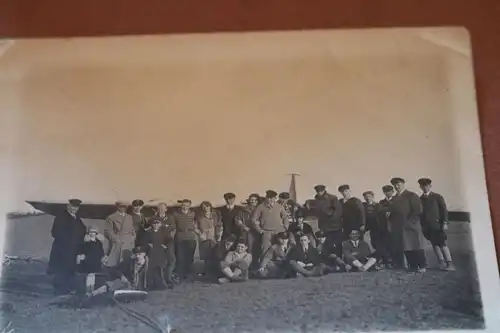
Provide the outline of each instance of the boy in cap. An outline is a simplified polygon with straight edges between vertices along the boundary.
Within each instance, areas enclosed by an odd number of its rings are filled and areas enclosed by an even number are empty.
[[[257,270],[257,275],[262,278],[285,278],[290,276],[290,267],[288,257],[291,247],[289,244],[289,239],[287,233],[281,232],[276,235],[277,244],[272,245],[266,252],[263,257],[260,263],[260,267],[258,271]]]
[[[376,270],[380,269],[376,266],[377,260],[376,255],[372,253],[368,243],[360,238],[361,232],[358,230],[352,230],[349,236],[349,240],[343,242],[343,246],[342,247],[344,259],[347,264],[360,272],[364,272],[370,270]]]
[[[79,264],[80,272],[86,274],[85,284],[87,293],[93,292],[95,285],[95,279],[96,273],[100,273],[102,269],[102,261],[104,257],[104,251],[102,242],[97,238],[98,230],[94,227],[89,227],[88,229],[86,241],[82,244],[78,253],[77,260],[77,264]]]
[[[343,230],[342,213],[342,205],[339,199],[334,195],[327,192],[325,185],[316,185],[314,188],[316,192],[315,197],[319,229],[324,233],[327,239],[326,242],[331,244],[335,244],[335,248],[339,251],[336,255],[341,256],[341,245],[344,238],[342,228]]]
[[[396,177],[391,179],[391,183],[397,191],[397,195],[392,199],[392,203],[389,207],[389,220],[396,243],[396,248],[394,260],[397,265],[401,267],[403,263],[401,256],[402,250],[407,262],[409,271],[415,271],[421,273],[426,271],[427,262],[424,250],[424,239],[421,226],[420,219],[422,212],[422,206],[420,198],[417,194],[406,189],[404,179]]]
[[[354,230],[358,230],[363,233],[365,229],[366,222],[365,209],[361,200],[353,196],[349,185],[345,184],[338,187],[338,191],[342,196],[341,202],[342,206],[342,213],[343,227],[345,239],[348,239],[351,231]],[[363,234],[361,234],[361,238],[363,238]]]
[[[448,221],[448,210],[443,196],[430,190],[432,187],[432,181],[428,178],[420,178],[418,182],[423,193],[420,198],[422,204],[423,210],[421,217],[421,221],[424,237],[431,242],[433,248],[441,269],[450,271],[454,271],[455,268],[452,262],[451,254],[446,242],[447,241],[447,237],[446,233]]]
[[[302,210],[297,210],[296,215],[295,221],[289,225],[288,232],[290,235],[290,239],[293,245],[299,244],[299,238],[301,234],[305,234],[309,237],[311,245],[314,247],[316,246],[316,240],[314,236],[314,232],[310,224],[304,222],[304,215]]]
[[[160,290],[168,288],[173,290],[174,282],[173,284],[172,274],[175,263],[175,255],[171,235],[166,228],[162,224],[162,219],[153,217],[151,221],[151,227],[145,234],[145,243],[149,248],[148,254],[149,262],[149,280],[148,284],[150,289],[156,289]],[[168,275],[165,276],[165,271]]]
[[[283,206],[277,203],[277,192],[269,189],[266,193],[266,197],[265,202],[257,206],[252,216],[252,223],[256,231],[261,234],[261,250],[260,255],[262,255],[271,247],[272,239],[278,232],[287,231],[289,224],[288,216]]]
[[[252,255],[247,252],[247,247],[243,239],[241,239],[236,242],[235,250],[228,252],[225,258],[220,264],[221,271],[224,276],[225,277],[219,278],[219,283],[233,282],[237,282],[246,281],[248,278],[249,268],[252,261]]]

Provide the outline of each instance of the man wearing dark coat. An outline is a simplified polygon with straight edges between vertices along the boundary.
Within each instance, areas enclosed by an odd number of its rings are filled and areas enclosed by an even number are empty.
[[[84,240],[86,232],[86,228],[81,219],[77,214],[81,201],[78,199],[71,199],[66,207],[65,211],[55,217],[51,233],[54,240],[52,245],[47,273],[54,274],[54,288],[56,293],[61,294],[68,293],[74,289],[74,280],[77,267],[77,254]]]
[[[365,209],[361,200],[353,196],[349,185],[345,184],[338,187],[338,191],[342,196],[341,202],[342,206],[342,218],[344,237],[345,239],[349,239],[352,230],[357,230],[361,231],[361,240],[363,237],[363,233],[365,229],[366,221]]]
[[[299,244],[293,247],[289,253],[288,257],[290,261],[290,267],[293,273],[298,277],[303,277],[320,276],[324,274],[326,269],[326,265],[322,263],[318,250],[312,246],[311,246],[309,238],[308,236],[303,234],[299,236]]]
[[[219,209],[220,214],[223,227],[223,231],[222,238],[223,240],[233,235],[234,235],[238,238],[242,236],[241,231],[236,222],[236,218],[241,212],[241,207],[235,204],[236,196],[234,193],[224,193],[224,199],[227,204]]]
[[[420,178],[418,182],[423,193],[420,197],[423,209],[421,217],[421,221],[424,237],[431,242],[433,248],[441,269],[451,271],[455,270],[452,260],[450,251],[446,244],[447,238],[446,232],[448,221],[448,210],[443,196],[430,190],[432,187],[432,181],[427,178]]]
[[[393,264],[393,257],[398,257],[393,255],[395,241],[393,241],[389,220],[389,209],[394,193],[394,189],[392,185],[386,185],[381,188],[385,198],[379,201],[378,206],[378,216],[377,220],[378,224],[377,239],[377,245],[376,249],[379,254],[382,261],[388,268],[392,268]],[[401,267],[404,267],[404,257],[401,250]]]
[[[338,198],[334,195],[327,192],[325,185],[318,185],[314,187],[316,193],[315,197],[318,221],[318,227],[326,235],[326,242],[331,244],[337,251],[336,255],[340,257],[342,255],[341,251],[341,247],[343,239],[343,235],[342,210],[342,206]]]
[[[392,178],[391,183],[397,192],[396,196],[392,199],[392,203],[389,208],[389,222],[392,230],[401,230],[402,249],[407,261],[409,271],[425,272],[427,264],[424,248],[424,239],[421,226],[420,219],[422,211],[422,207],[420,199],[417,194],[405,189],[405,181],[401,178]]]

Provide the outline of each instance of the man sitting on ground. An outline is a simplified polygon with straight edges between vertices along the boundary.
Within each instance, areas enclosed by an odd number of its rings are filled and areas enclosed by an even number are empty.
[[[88,296],[94,296],[108,292],[113,292],[117,290],[140,290],[144,291],[147,290],[148,261],[147,253],[148,249],[147,246],[139,246],[133,249],[133,254],[131,258],[120,263],[111,270],[111,279],[103,285],[87,295]]]
[[[314,247],[310,245],[310,241],[308,236],[304,234],[299,234],[299,244],[292,249],[289,254],[291,268],[297,277],[301,277],[320,276],[324,274],[325,270],[325,265],[321,261],[319,257],[318,251]]]
[[[219,283],[233,282],[246,281],[248,278],[249,268],[252,261],[252,255],[247,252],[247,246],[243,240],[238,240],[234,251],[229,251],[224,260],[220,264],[221,271],[224,276],[225,277],[219,278]]]
[[[321,262],[326,265],[325,272],[328,273],[343,272],[350,271],[351,266],[346,264],[341,258],[336,255],[335,244],[331,244],[326,242],[326,237],[322,231],[318,231],[315,235],[317,242],[317,249]]]
[[[288,255],[291,249],[289,245],[289,239],[287,233],[281,232],[276,235],[277,244],[275,244],[268,249],[261,260],[260,267],[257,273],[257,276],[263,278],[283,278],[290,277],[290,266],[288,258]]]
[[[363,272],[370,270],[379,270],[378,266],[376,266],[377,260],[375,254],[371,250],[367,242],[360,239],[361,234],[359,230],[352,230],[349,235],[349,240],[343,242],[342,249],[345,262],[349,265],[353,267],[353,269],[358,271]]]

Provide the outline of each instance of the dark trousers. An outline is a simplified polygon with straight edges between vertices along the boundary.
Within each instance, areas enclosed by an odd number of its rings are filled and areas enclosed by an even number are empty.
[[[196,248],[197,244],[196,240],[184,239],[176,239],[176,269],[178,274],[181,279],[187,278],[192,272],[192,268],[194,261],[194,255]]]
[[[166,287],[166,283],[164,275],[164,267],[149,267],[147,286],[149,290],[158,290],[165,289]]]
[[[344,235],[342,230],[339,230],[335,231],[331,231],[325,232],[326,239],[325,242],[328,246],[332,246],[334,250],[334,254],[338,256],[340,259],[342,256],[342,243],[344,239]]]
[[[245,242],[248,247],[247,252],[248,252],[252,255],[252,259],[251,270],[257,269],[259,264],[259,259],[261,255],[261,234],[254,230],[250,230],[247,232],[242,232],[241,236],[245,241]]]
[[[75,272],[71,271],[58,271],[60,272],[55,272],[53,280],[53,284],[54,290],[57,294],[65,294],[69,293],[74,290],[75,290]]]
[[[390,254],[391,250],[390,243],[391,245],[390,235],[387,230],[382,230],[373,228],[370,231],[371,244],[378,254],[379,258],[384,264],[388,264],[392,262]]]
[[[408,265],[409,270],[414,270],[426,268],[427,264],[427,262],[424,250],[415,250],[411,251],[405,251],[404,254],[405,254]]]
[[[402,237],[402,233],[396,232],[391,232],[390,237],[390,256],[392,260],[393,265],[397,268],[404,268],[404,258],[405,258],[403,242]]]
[[[167,258],[166,265],[163,269],[164,280],[168,283],[172,283],[173,281],[173,274],[176,264],[176,257],[174,249],[174,244],[170,244],[168,245],[167,254]]]

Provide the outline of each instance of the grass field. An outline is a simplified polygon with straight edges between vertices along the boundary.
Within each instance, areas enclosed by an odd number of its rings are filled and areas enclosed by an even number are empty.
[[[444,272],[433,269],[422,275],[391,271],[372,273],[354,273],[329,275],[319,278],[265,281],[252,280],[241,284],[216,285],[199,282],[181,285],[172,291],[150,293],[148,300],[131,305],[135,310],[161,318],[169,317],[172,326],[181,328],[186,332],[256,332],[275,331],[298,332],[366,331],[375,330],[482,328],[481,306],[471,245],[469,225],[465,223],[453,223],[449,235],[449,242],[458,268],[457,272]],[[44,275],[45,263],[36,263],[15,263],[5,267],[2,279],[3,290],[11,290],[3,294],[2,318],[12,323],[17,332],[155,332],[150,328],[113,306],[91,309],[66,309],[48,305],[52,300],[49,278]],[[13,255],[27,255],[47,259],[52,239],[49,233],[52,221],[49,215],[14,220],[9,224],[7,253]],[[436,262],[429,248],[428,255],[430,267],[436,266]],[[102,228],[103,221],[84,221]]]

